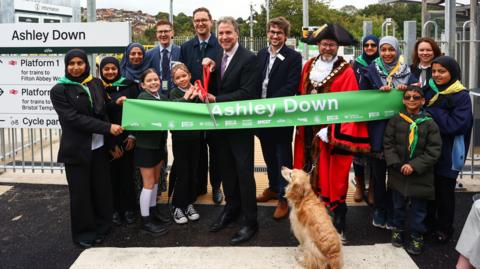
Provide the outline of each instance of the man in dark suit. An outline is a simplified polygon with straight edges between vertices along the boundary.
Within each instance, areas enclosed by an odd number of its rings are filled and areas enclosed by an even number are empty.
[[[216,232],[223,229],[239,215],[243,215],[244,221],[239,231],[235,233],[230,242],[234,245],[247,241],[258,231],[257,214],[257,207],[255,198],[256,190],[253,169],[254,138],[252,129],[237,129],[235,130],[220,130],[212,132],[212,140],[214,144],[218,171],[223,182],[226,204],[222,213],[210,227],[210,232]],[[215,69],[212,75],[212,83],[209,88],[210,92],[207,97],[210,102],[216,102],[235,101],[251,99],[255,97],[256,86],[258,85],[258,72],[256,68],[256,55],[239,45],[238,41],[239,35],[238,25],[233,17],[222,17],[218,23],[218,39],[223,52],[216,57],[215,62],[211,59],[205,58],[202,63]]]
[[[295,95],[300,79],[302,64],[302,59],[300,54],[294,50],[286,46],[285,42],[289,34],[290,24],[284,17],[278,17],[270,20],[267,26],[268,30],[267,34],[270,44],[269,46],[259,51],[257,56],[258,64],[258,70],[262,71],[261,81],[259,85],[257,94],[259,98],[269,98]],[[257,197],[257,202],[266,202],[272,199],[278,199],[278,203],[273,216],[275,220],[283,218],[288,215],[288,204],[284,196],[285,192],[286,181],[282,176],[280,170],[282,166],[292,168],[292,143],[293,127],[282,127],[280,128],[263,128],[257,129],[256,134],[260,141],[263,155],[267,168],[269,187],[265,189],[261,195]]]
[[[161,80],[161,94],[168,96],[168,91],[175,87],[171,75],[171,66],[174,61],[179,61],[180,55],[180,46],[173,44],[172,40],[174,33],[172,24],[169,21],[161,20],[156,23],[156,35],[159,45],[150,50],[146,52],[146,58],[149,62],[149,66],[155,69],[157,73]]]
[[[186,65],[190,71],[192,76],[192,83],[197,80],[203,80],[202,63],[203,58],[208,57],[214,60],[222,50],[215,35],[210,32],[213,24],[211,14],[207,8],[201,7],[193,10],[193,24],[195,31],[195,37],[182,44],[180,61]],[[208,173],[210,171],[210,183],[212,187],[212,199],[215,204],[220,204],[223,199],[223,195],[221,191],[221,180],[215,168],[214,147],[212,147],[210,136],[208,132],[204,132],[203,141],[200,152],[198,173],[196,185],[197,196],[207,193]],[[210,166],[208,161],[209,157],[208,151],[210,151]]]

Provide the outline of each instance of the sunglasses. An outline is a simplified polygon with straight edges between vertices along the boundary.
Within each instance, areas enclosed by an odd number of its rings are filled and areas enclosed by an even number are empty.
[[[375,48],[378,46],[375,44],[371,43],[367,43],[363,46],[366,47],[370,47]]]
[[[409,100],[413,99],[414,101],[418,101],[422,99],[422,96],[418,95],[405,95],[404,94],[403,99],[408,101]]]

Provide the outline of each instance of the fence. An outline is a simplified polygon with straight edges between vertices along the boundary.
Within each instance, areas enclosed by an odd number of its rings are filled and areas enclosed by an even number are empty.
[[[25,172],[27,171],[38,172],[53,172],[57,171],[63,173],[64,169],[63,164],[57,163],[56,159],[61,130],[53,129],[36,129],[14,128],[0,128],[0,172],[9,170]],[[472,102],[474,113],[474,126],[471,144],[465,167],[462,173],[463,176],[469,176],[480,175],[480,135],[477,134],[480,129],[480,89],[471,89]],[[457,41],[456,57],[462,69],[462,77],[465,83],[468,78],[469,48],[467,44],[472,41],[464,40],[465,35],[465,26],[463,32],[458,35],[463,39]],[[257,52],[268,44],[266,37],[258,37],[251,39],[247,37],[242,37],[239,41],[243,46]],[[348,47],[348,51],[354,51],[355,56],[361,55],[362,47]],[[192,37],[175,37],[173,41],[177,44],[181,44]],[[401,41],[401,47],[405,46],[406,41]],[[440,45],[445,45],[445,42],[439,41]],[[255,170],[262,170],[259,166]]]

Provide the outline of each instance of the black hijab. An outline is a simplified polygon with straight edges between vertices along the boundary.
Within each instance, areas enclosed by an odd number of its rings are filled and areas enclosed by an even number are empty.
[[[102,59],[100,63],[100,75],[103,81],[107,83],[112,83],[120,79],[121,75],[120,64],[118,60],[114,57],[109,56]],[[110,80],[103,76],[103,68],[108,64],[113,64],[117,67],[118,71],[117,75],[114,79]]]
[[[461,70],[459,65],[455,59],[449,56],[438,56],[433,60],[432,65],[432,67],[434,63],[439,64],[445,68],[447,69],[451,76],[451,77],[450,81],[443,85],[437,85],[440,91],[444,90],[457,81],[461,79]]]
[[[367,62],[365,63],[369,64],[375,59],[378,57],[379,57],[379,38],[376,36],[372,34],[372,35],[366,35],[362,41],[363,50],[362,51],[362,58]],[[377,49],[376,53],[372,55],[368,55],[365,51],[364,47],[367,42],[370,41],[370,40],[374,42],[377,47]]]
[[[86,53],[83,50],[79,49],[72,49],[65,54],[64,63],[65,61],[65,75],[69,80],[80,83],[84,81],[90,74],[90,68]],[[68,71],[68,64],[74,57],[78,57],[82,59],[85,62],[86,66],[84,73],[78,77],[74,77],[69,74]]]

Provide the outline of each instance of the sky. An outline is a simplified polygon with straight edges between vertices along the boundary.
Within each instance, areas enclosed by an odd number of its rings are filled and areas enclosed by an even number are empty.
[[[222,16],[226,16],[241,17],[245,19],[249,16],[250,12],[249,4],[252,3],[254,10],[260,11],[261,5],[265,3],[265,0],[173,0],[173,13],[176,14],[182,12],[190,16],[195,8],[203,6],[210,10],[214,19],[217,19]],[[152,15],[156,15],[160,11],[169,13],[170,0],[96,0],[96,8],[114,8],[132,10],[141,10]],[[378,0],[347,1],[348,0],[331,0],[331,6],[335,8],[340,8],[346,5],[353,5],[360,9],[366,6],[366,5],[378,3]],[[81,0],[81,5],[86,7],[87,0]]]

